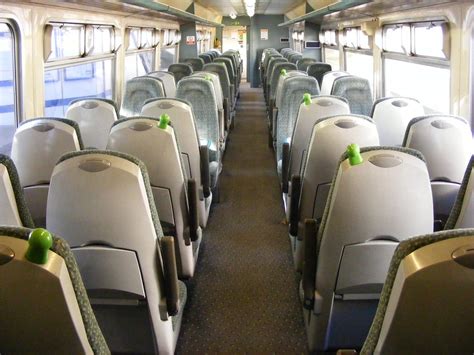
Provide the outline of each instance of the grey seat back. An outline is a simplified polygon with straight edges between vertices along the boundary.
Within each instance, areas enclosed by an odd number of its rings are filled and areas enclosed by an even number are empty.
[[[104,101],[93,98],[74,101],[76,102],[70,104],[66,112],[66,118],[70,119],[77,122],[79,126],[84,144],[87,147],[91,147],[99,149],[105,149],[110,129],[113,124],[118,118],[115,105]]]
[[[289,59],[290,55],[297,53],[298,52],[293,51],[295,50],[290,49],[289,51],[284,51],[286,52],[281,54],[286,58]],[[295,62],[294,64],[296,64]]]
[[[296,174],[300,174],[304,163],[311,136],[315,123],[324,118],[339,115],[351,114],[347,101],[343,98],[332,96],[313,96],[310,103],[301,103],[299,108],[292,135],[290,147],[289,173],[289,177]]]
[[[121,116],[128,117],[138,116],[145,101],[149,99],[165,96],[163,84],[160,79],[150,76],[141,76],[130,79],[126,82],[125,89],[122,101],[121,111],[120,112]]]
[[[304,57],[299,53],[294,53],[290,55],[288,59],[291,62],[295,64],[298,64],[296,63]]]
[[[81,150],[83,146],[78,124],[74,121],[68,119],[54,118],[38,118],[30,120],[24,121],[15,133],[13,140],[11,157],[15,164],[20,179],[20,183],[24,190],[25,199],[32,216],[35,226],[45,226],[46,207],[49,184],[52,172],[56,163],[62,155],[68,152]]]
[[[7,155],[0,154],[0,225],[11,226],[22,226],[30,228],[34,227],[33,221],[26,203],[23,191],[16,168],[12,160]]]
[[[210,161],[220,162],[220,153],[221,149],[219,140],[220,138],[218,110],[213,86],[211,82],[205,79],[198,77],[189,77],[178,83],[177,92],[177,97],[190,103],[194,114],[201,144],[209,147]]]
[[[309,65],[313,63],[317,62],[316,59],[312,58],[306,58],[304,57],[300,59],[296,63],[298,70],[304,71],[306,72]]]
[[[363,343],[373,318],[377,304],[378,295],[382,290],[392,256],[398,243],[414,235],[431,233],[433,220],[431,191],[428,172],[422,156],[416,151],[408,149],[389,147],[370,147],[359,150],[363,161],[352,166],[346,154],[342,157],[333,181],[317,237],[317,263],[315,285],[318,296],[316,314],[309,323],[310,349],[325,350],[344,348],[359,348]]]
[[[474,159],[472,156],[468,165],[454,205],[444,228],[445,229],[474,228],[474,208],[473,181],[474,177],[473,173]]]
[[[0,349],[1,353],[18,354],[32,353],[39,354],[56,353],[95,354],[106,355],[110,352],[94,315],[75,260],[67,243],[62,239],[51,235],[43,230],[34,231],[30,229],[0,226],[0,254],[2,261],[0,265],[0,297],[2,301],[0,305],[0,329]],[[43,249],[41,260],[29,257],[29,244],[27,240],[33,231],[33,239],[51,245],[51,249]],[[60,334],[51,337],[51,330],[60,330]],[[36,239],[40,233],[40,239]]]
[[[226,66],[230,81],[234,86],[234,91],[236,88],[236,75],[231,59],[223,57],[219,57],[213,62],[216,63],[224,63],[225,67]]]
[[[295,64],[287,62],[281,62],[275,64],[272,70],[269,74],[269,75],[267,83],[269,83],[269,96],[270,100],[275,100],[276,98],[276,92],[280,76],[283,69],[288,73],[291,71],[296,71],[297,69]]]
[[[360,354],[409,354],[432,353],[469,354],[474,347],[474,342],[471,332],[474,316],[474,306],[470,300],[474,290],[474,272],[473,265],[474,229],[460,229],[416,237],[400,243],[392,259],[375,317]],[[429,284],[429,296],[425,297],[427,284]]]
[[[275,108],[279,108],[282,98],[282,90],[284,83],[287,79],[292,78],[298,76],[307,76],[306,73],[302,72],[303,71],[292,70],[283,75],[280,71],[280,75],[278,76],[278,80],[275,92],[274,91],[275,99]],[[300,103],[299,101],[298,104]]]
[[[194,71],[198,71],[202,70],[205,63],[203,59],[199,57],[197,58],[188,58],[184,59],[184,63],[190,64],[193,70]]]
[[[276,141],[277,162],[281,160],[282,149],[283,143],[284,143],[290,140],[293,133],[294,126],[303,96],[306,92],[312,95],[319,95],[319,87],[315,78],[306,76],[295,77],[286,79],[283,84],[281,94],[281,100],[278,107],[278,112],[276,130],[277,128]]]
[[[176,267],[164,262],[161,249],[163,233],[155,206],[147,172],[144,164],[135,157],[112,151],[90,150],[63,155],[55,168],[51,181],[50,193],[48,197],[47,226],[51,232],[61,234],[72,247],[87,290],[93,302],[94,310],[111,350],[118,353],[123,351],[173,353],[180,327],[173,327],[173,318],[179,319],[180,311],[175,317],[167,304],[165,285],[165,270]],[[129,306],[140,303],[142,307]],[[129,329],[134,329],[133,335]]]
[[[200,54],[199,53],[199,58],[201,58],[203,60],[204,64],[207,64],[212,62],[213,58],[212,59],[211,55],[204,53]]]
[[[174,63],[169,66],[168,71],[172,73],[174,76],[176,84],[183,78],[188,76],[192,74],[193,72],[191,65],[183,63]]]
[[[283,55],[285,53],[292,50],[290,49],[292,48],[282,48],[281,50],[280,48],[280,53]]]
[[[331,95],[340,96],[346,98],[348,101],[351,109],[351,113],[365,115],[370,115],[373,102],[370,85],[367,79],[354,76],[343,76],[335,79],[332,89]]]
[[[467,122],[461,117],[446,115],[429,115],[413,119],[408,125],[404,139],[403,146],[419,150],[426,159],[431,181],[433,194],[435,219],[442,224],[445,222],[453,206],[467,166],[471,157],[472,151],[472,138],[470,128]]]
[[[269,81],[273,72],[273,70],[274,66],[278,63],[288,63],[288,60],[282,57],[273,57],[269,60],[267,69],[265,72],[265,80],[267,84]]]
[[[263,63],[263,68],[266,70],[268,67],[269,61],[273,58],[282,57],[282,55],[276,52],[274,52],[266,55]]]
[[[227,72],[227,69],[224,63],[211,63],[204,65],[203,70],[203,71],[207,72],[211,72],[217,74],[219,77],[221,87],[223,92],[224,98],[228,99],[230,104],[232,101],[232,96],[230,79]]]
[[[176,90],[176,83],[173,74],[167,71],[155,71],[148,74],[148,76],[150,76],[155,77],[161,80],[163,85],[165,97],[172,98],[176,97],[175,96]]]
[[[189,232],[190,227],[187,190],[187,178],[184,166],[182,166],[181,154],[173,127],[169,126],[161,128],[159,119],[143,117],[117,121],[110,133],[107,149],[129,154],[141,160],[146,166],[155,203],[162,227],[166,231],[168,226],[169,235],[175,235],[178,264],[178,274],[183,278],[193,277],[197,256],[193,253],[198,251],[199,241],[196,242],[196,250],[191,242]]]
[[[168,116],[173,118],[173,126],[178,142],[187,176],[195,180],[198,188],[202,191],[201,167],[200,142],[193,112],[189,103],[180,99],[159,98],[147,102],[142,109],[142,116],[158,118],[163,114],[168,114]],[[212,198],[212,194],[209,196],[204,196],[203,192],[200,192],[199,201],[199,217],[201,227],[205,227],[207,223]]]
[[[313,63],[309,64],[306,70],[308,75],[316,78],[319,84],[321,89],[321,93],[323,94],[323,77],[325,73],[332,71],[332,68],[330,64],[326,63],[318,62]]]
[[[341,156],[345,151],[348,145],[356,142],[360,147],[375,146],[379,145],[378,133],[373,121],[366,116],[356,115],[349,113],[345,114],[325,117],[318,120],[312,127],[307,147],[307,151],[302,158],[303,159],[300,172],[302,177],[302,191],[300,195],[300,220],[303,224],[306,218],[313,218],[320,221],[322,217],[331,185],[335,169],[336,171]],[[304,236],[299,232],[300,240]],[[343,110],[348,107],[343,105]]]
[[[218,75],[214,73],[208,72],[197,72],[192,75],[194,77],[199,77],[209,81],[212,83],[213,90],[216,104],[217,104],[219,125],[219,136],[220,142],[222,149],[225,149],[225,144],[227,136],[227,133],[225,128],[226,126],[224,111],[224,106],[223,93],[222,88],[220,84],[220,80]]]
[[[334,81],[338,78],[343,76],[347,76],[351,74],[341,71],[331,71],[329,72],[325,72],[322,76],[321,95],[331,95],[332,93]]]
[[[379,132],[380,143],[383,145],[391,145],[398,146],[402,145],[406,129],[411,119],[424,115],[424,109],[418,100],[406,97],[387,97],[376,100],[373,105],[371,116],[376,124]]]

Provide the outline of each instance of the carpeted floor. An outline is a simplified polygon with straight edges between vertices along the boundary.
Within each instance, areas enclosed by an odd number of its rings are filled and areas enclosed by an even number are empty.
[[[273,154],[267,145],[267,129],[265,117],[265,105],[261,89],[251,89],[248,84],[242,84],[234,129],[231,133],[224,160],[224,167],[221,177],[221,202],[213,207],[202,245],[195,277],[188,282],[188,298],[177,348],[178,354],[208,353],[305,353],[306,343],[301,305],[298,299],[297,280],[293,267],[286,226],[282,224],[284,216]]]

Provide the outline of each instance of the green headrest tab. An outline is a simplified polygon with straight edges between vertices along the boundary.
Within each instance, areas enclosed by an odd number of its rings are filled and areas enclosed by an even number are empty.
[[[206,75],[205,78],[205,80],[211,81],[212,80],[210,76],[208,75]]]
[[[286,69],[281,69],[280,74],[280,75],[284,75],[282,76],[287,75]]]
[[[303,96],[304,104],[306,105],[310,105],[312,102],[311,94],[307,93],[306,92]]]
[[[159,118],[160,120],[159,124],[159,128],[164,129],[166,129],[168,127],[170,120],[170,118],[168,114],[161,114]]]
[[[347,152],[350,165],[354,166],[355,165],[361,164],[363,161],[363,159],[360,153],[360,147],[356,144],[352,143],[354,144],[350,144],[347,148]]]
[[[46,264],[48,260],[48,250],[52,247],[53,243],[53,239],[51,234],[45,229],[41,228],[37,228],[30,233],[28,241],[29,245],[28,249],[25,256],[27,260],[33,263],[40,264]]]

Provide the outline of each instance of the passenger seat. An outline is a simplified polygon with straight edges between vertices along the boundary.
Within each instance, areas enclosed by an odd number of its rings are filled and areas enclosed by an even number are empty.
[[[62,239],[52,235],[44,229],[32,229],[0,226],[0,330],[0,352],[6,354],[47,354],[52,353],[109,355],[110,351],[94,315],[75,260],[67,243]]]
[[[96,316],[112,353],[130,352],[135,353],[174,353],[187,294],[185,285],[177,280],[174,238],[164,237],[155,205],[147,171],[143,163],[136,158],[125,154],[111,151],[90,150],[63,155],[54,170],[48,199],[47,224],[49,231],[63,236],[70,245],[76,259]]]
[[[398,243],[414,235],[432,233],[433,224],[432,201],[428,170],[421,154],[415,150],[390,147],[369,147],[360,149],[353,143],[341,159],[334,177],[323,217],[318,229],[315,220],[307,220],[304,233],[305,256],[302,285],[303,306],[310,351],[332,351],[343,348],[360,348],[366,337],[374,316],[393,254]]]
[[[442,229],[452,209],[464,175],[473,151],[473,143],[469,124],[462,117],[437,114],[418,117],[409,122],[402,145],[420,151],[426,159],[431,182],[434,206],[435,230]]]
[[[174,130],[170,124],[168,115],[164,114],[159,119],[144,117],[138,117],[116,121],[110,133],[107,149],[129,154],[141,160],[146,166],[155,203],[164,234],[175,237],[176,254],[178,263],[178,274],[180,278],[188,278],[193,276],[198,255],[202,234],[198,217],[198,194],[196,180],[187,178],[185,169],[182,163],[181,154]]]
[[[15,166],[12,160],[7,155],[0,154],[0,176],[1,180],[0,189],[0,225],[9,226],[15,226],[33,228],[34,224],[25,200],[23,189],[20,183],[19,177]]]
[[[81,132],[85,147],[90,148],[105,149],[110,129],[115,121],[118,119],[118,110],[113,101],[99,98],[89,98],[72,101],[66,112],[66,118],[70,119],[77,122]]]
[[[210,189],[209,162],[209,153],[207,144],[201,146],[194,115],[190,104],[186,101],[179,99],[158,98],[147,101],[142,110],[142,116],[158,118],[163,114],[167,114],[173,118],[173,126],[180,148],[187,177],[195,180],[199,191],[199,214],[200,224],[202,228],[206,227],[212,199],[212,193]]]
[[[25,199],[32,216],[35,226],[41,227],[46,225],[46,208],[50,179],[55,165],[61,156],[66,153],[83,149],[83,144],[78,124],[74,121],[68,119],[56,118],[38,118],[24,121],[16,131],[13,140],[11,157],[14,162],[18,172],[20,183],[24,190]]]

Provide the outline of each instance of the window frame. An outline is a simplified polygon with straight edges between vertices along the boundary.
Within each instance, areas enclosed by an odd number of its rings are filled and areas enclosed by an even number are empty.
[[[328,48],[339,52],[339,44],[340,46],[339,37],[339,31],[336,29],[322,29],[319,31],[323,32],[323,36],[324,40],[322,42],[321,40],[322,46],[322,57],[325,62],[326,60],[326,55],[325,51],[327,47]],[[334,32],[336,44],[326,42],[326,32]],[[339,54],[339,63],[340,61],[340,52]]]
[[[23,102],[21,92],[22,94],[22,73],[21,60],[22,56],[21,49],[21,33],[17,22],[10,18],[0,18],[0,23],[4,24],[10,29],[12,36],[12,47],[13,51],[12,55],[13,71],[13,81],[14,109],[14,119],[15,127],[16,129],[23,120]]]
[[[386,70],[385,59],[395,60],[415,64],[434,67],[444,69],[449,69],[451,75],[451,55],[449,37],[449,23],[446,19],[439,19],[388,23],[382,25],[382,44],[383,42],[381,53],[381,72],[383,85],[382,86],[383,97],[387,95],[385,76],[386,78]],[[413,27],[422,25],[428,23],[435,23],[445,27],[446,30],[443,31],[444,36],[443,41],[443,47],[449,51],[446,54],[446,58],[435,57],[415,54],[414,49],[415,41]],[[408,47],[408,53],[393,52],[385,49],[385,32],[387,28],[398,26],[402,26],[404,25],[408,25],[410,29],[410,42]],[[451,100],[451,88],[449,89]]]
[[[45,75],[47,71],[58,70],[64,70],[64,78],[66,78],[66,70],[67,68],[81,65],[92,64],[109,60],[111,61],[111,71],[110,75],[111,85],[111,98],[116,101],[117,95],[117,86],[116,88],[118,50],[122,44],[120,42],[117,38],[121,30],[112,24],[105,23],[66,22],[50,21],[44,25],[46,26],[52,26],[60,24],[67,25],[84,26],[84,35],[81,39],[84,52],[81,57],[72,57],[56,59],[43,58],[43,84],[46,89],[46,79]],[[110,53],[93,54],[94,36],[95,28],[102,27],[111,27],[111,49]],[[46,95],[43,100],[43,112],[46,113]]]

